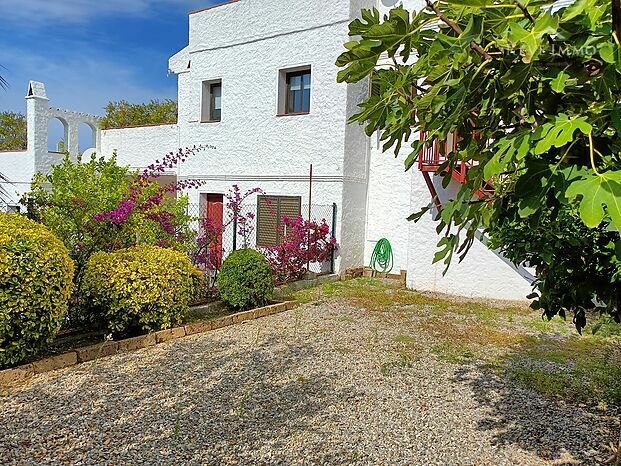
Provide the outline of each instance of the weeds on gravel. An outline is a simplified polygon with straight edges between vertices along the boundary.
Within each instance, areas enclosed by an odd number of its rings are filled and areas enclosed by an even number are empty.
[[[247,415],[247,412],[246,405],[248,401],[249,397],[249,391],[245,390],[242,397],[240,401],[240,403],[237,409],[237,413],[239,418],[242,422],[244,421]]]
[[[473,350],[467,345],[445,341],[431,347],[431,352],[437,355],[442,360],[455,364],[460,364],[472,359],[474,356]]]
[[[542,333],[556,333],[569,334],[570,332],[569,323],[561,318],[556,316],[551,320],[543,319],[540,317],[535,317],[534,319],[524,322],[524,325],[530,329]]]
[[[297,338],[299,331],[301,328],[301,324],[303,316],[303,311],[301,307],[299,307],[294,310],[294,338]]]
[[[91,371],[95,370],[102,353],[105,344],[112,340],[112,334],[109,334],[105,336],[104,340],[99,347],[97,353],[91,365]]]
[[[586,335],[582,337],[575,336],[568,338],[533,337],[525,340],[503,359],[506,364],[506,372],[510,377],[524,385],[541,393],[567,398],[587,404],[603,403],[621,406],[621,343],[620,339]]]
[[[395,355],[396,357],[388,361],[381,364],[380,367],[380,373],[386,377],[392,374],[393,369],[402,369],[412,367],[414,361],[418,359],[411,351],[405,348],[400,348],[402,349],[397,350]]]
[[[401,308],[411,312],[427,314],[430,312],[439,315],[451,314],[464,315],[474,314],[482,320],[492,320],[502,313],[509,315],[518,314],[526,315],[530,312],[526,307],[486,305],[476,301],[426,293],[422,293],[406,289],[399,282],[392,280],[383,280],[372,278],[357,278],[359,279],[328,283],[322,286],[297,292],[294,297],[299,300],[307,302],[313,301],[323,298],[346,298],[355,306],[371,311],[386,311],[392,308]]]
[[[365,338],[370,346],[379,345],[379,327],[409,315],[403,325],[415,324],[411,331],[422,332],[433,339],[429,349],[440,359],[455,364],[476,364],[543,394],[563,397],[567,399],[588,404],[600,404],[621,407],[621,325],[608,320],[590,322],[581,337],[576,335],[569,323],[557,317],[550,321],[542,321],[539,314],[524,306],[492,302],[491,303],[420,293],[403,289],[399,283],[369,278],[363,278],[349,281],[330,283],[312,290],[305,290],[305,298],[315,300],[333,298],[345,299],[352,305],[364,311],[376,313],[377,322]],[[414,336],[399,334],[392,339],[398,345],[379,369],[383,376],[389,376],[396,368],[409,366],[416,356]]]
[[[380,365],[380,371],[383,376],[389,376],[392,372],[393,369],[406,368],[411,367],[414,362],[419,359],[420,349],[416,340],[414,337],[407,335],[399,334],[394,337],[393,340],[396,344],[394,349],[390,357],[390,360]]]

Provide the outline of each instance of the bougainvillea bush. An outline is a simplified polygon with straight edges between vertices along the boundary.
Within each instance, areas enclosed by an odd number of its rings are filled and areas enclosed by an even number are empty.
[[[257,187],[249,189],[243,195],[237,184],[234,184],[230,190],[225,194],[226,208],[229,214],[225,227],[231,224],[235,224],[237,228],[236,234],[242,239],[242,248],[248,248],[251,236],[255,229],[254,221],[255,217],[254,213],[245,211],[244,202],[251,196],[255,194],[266,194],[262,189]]]
[[[282,220],[284,227],[284,235],[280,244],[262,250],[270,264],[277,283],[283,283],[300,279],[308,272],[308,265],[314,263],[321,263],[330,260],[333,253],[338,247],[336,239],[332,237],[329,226],[324,218],[321,222],[305,220],[301,215],[294,218],[284,216]]]
[[[16,365],[31,356],[35,355],[54,339],[60,328],[68,307],[68,301],[71,294],[74,267],[66,248],[46,227],[17,214],[0,213],[0,368]]]

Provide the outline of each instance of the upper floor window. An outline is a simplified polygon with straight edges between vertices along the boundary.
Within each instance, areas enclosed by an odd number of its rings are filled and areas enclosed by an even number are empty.
[[[305,114],[310,112],[311,90],[311,69],[309,65],[304,67],[299,67],[287,70],[281,70],[280,75],[280,86],[278,112],[281,115],[294,114]]]
[[[221,121],[222,99],[222,80],[212,80],[202,82],[202,98],[201,121],[204,122],[217,122]]]
[[[309,69],[304,71],[287,73],[287,113],[308,113],[310,109],[311,81],[311,73]]]

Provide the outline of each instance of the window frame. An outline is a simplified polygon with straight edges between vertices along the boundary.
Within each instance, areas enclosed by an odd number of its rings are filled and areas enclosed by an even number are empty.
[[[222,82],[223,81],[220,80],[209,83],[210,104],[209,111],[209,122],[220,122],[222,119]],[[220,92],[220,108],[218,109],[215,108],[215,98],[214,88],[219,88]],[[219,112],[219,116],[215,117],[214,113],[216,110]]]
[[[307,115],[311,113],[313,105],[313,76],[311,64],[301,64],[278,69],[276,103],[276,117],[299,116]],[[301,83],[302,89],[300,89],[301,94],[300,99],[300,105],[303,106],[304,93],[303,90],[304,85],[303,82],[305,74],[309,76],[308,111],[294,112],[289,112],[290,94],[290,87],[291,77],[296,75],[301,76]]]
[[[222,120],[222,97],[223,85],[221,77],[216,79],[205,79],[201,80],[201,96],[200,123],[220,123]],[[214,103],[215,99],[213,93],[213,89],[216,85],[220,87],[220,119],[213,119]]]
[[[312,92],[312,73],[310,68],[305,69],[285,72],[285,97],[284,114],[288,115],[305,114],[310,113],[310,103]],[[295,77],[300,77],[300,95],[299,102],[301,111],[289,111],[291,100],[291,79]],[[304,76],[309,75],[310,86],[309,88],[308,109],[304,111]]]

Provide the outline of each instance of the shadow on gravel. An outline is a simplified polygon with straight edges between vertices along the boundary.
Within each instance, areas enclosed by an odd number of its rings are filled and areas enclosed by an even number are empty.
[[[248,334],[242,339],[192,337],[131,354],[103,359],[95,365],[85,364],[50,379],[43,379],[11,395],[12,400],[0,399],[0,425],[7,426],[0,431],[0,454],[7,463],[70,463],[82,461],[86,464],[206,464],[284,460],[297,434],[316,427],[309,425],[308,418],[335,405],[345,394],[336,389],[328,375],[313,377],[296,370],[315,358],[316,354],[310,346],[268,336],[254,342]],[[282,452],[283,458],[261,456],[260,451]],[[13,408],[5,409],[5,402]]]
[[[542,396],[532,391],[525,389],[508,379],[493,374],[488,370],[474,366],[463,366],[456,370],[454,380],[462,383],[469,384],[480,407],[488,415],[477,425],[481,431],[494,431],[493,443],[499,446],[511,444],[535,453],[543,459],[553,461],[553,465],[602,464],[606,453],[605,448],[613,439],[610,426],[606,420],[579,407],[553,398]]]

